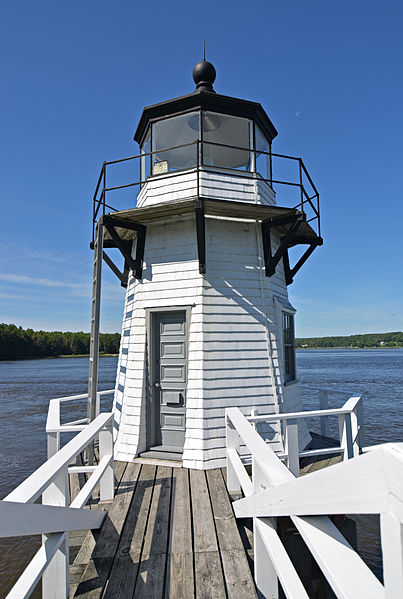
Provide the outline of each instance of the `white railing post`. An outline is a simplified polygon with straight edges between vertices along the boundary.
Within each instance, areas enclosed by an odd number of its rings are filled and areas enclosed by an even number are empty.
[[[298,420],[291,418],[285,421],[285,452],[287,455],[287,466],[290,471],[297,477],[299,477],[299,455],[298,432]]]
[[[253,518],[254,564],[254,577],[257,588],[265,599],[278,599],[278,579],[276,571],[269,556],[263,539],[259,529],[261,527],[269,527],[276,531],[276,518]]]
[[[63,540],[53,558],[49,564],[43,575],[42,582],[42,595],[43,599],[67,599],[69,592],[69,537],[68,532],[64,532]],[[66,507],[69,505],[69,488],[68,471],[66,466],[61,472],[42,494],[42,504]],[[43,535],[43,543],[48,539],[48,535]]]
[[[97,392],[96,396],[96,400],[95,417],[97,417],[100,413],[100,392]]]
[[[99,434],[99,444],[100,462],[104,456],[111,456],[111,460],[100,481],[100,500],[112,500],[114,496],[114,473],[113,450],[113,426],[111,421]]]
[[[357,457],[360,453],[360,433],[359,416],[357,408],[358,408],[358,403],[357,405],[350,415],[351,425],[352,447],[352,453],[353,457]]]
[[[232,449],[239,450],[240,441],[239,440],[239,435],[237,431],[231,421],[228,415],[226,415],[226,452],[227,474],[227,489],[230,495],[233,494],[241,494],[241,487],[237,475],[229,457],[228,450]]]
[[[266,527],[276,530],[277,526],[277,518],[261,518],[253,517],[254,561],[254,577],[256,586],[260,592],[265,598],[274,599],[278,599],[278,579],[277,574],[266,548],[263,537],[264,532]],[[269,487],[268,481],[258,464],[258,460],[252,454],[252,480],[254,493],[258,493],[265,490]]]
[[[56,432],[50,432],[52,433],[47,433],[47,459],[49,459],[59,451],[60,447],[60,433]]]
[[[324,410],[328,409],[328,391],[323,389],[319,391],[319,398],[320,410]],[[324,436],[329,437],[329,420],[328,416],[321,416],[320,421],[321,435]]]
[[[383,562],[383,569],[385,592],[385,599],[394,599],[402,596],[403,584],[403,529],[402,524],[392,512],[380,514],[381,536],[381,542]]]
[[[339,428],[340,444],[342,451],[342,456],[343,462],[353,457],[352,433],[351,424],[351,413],[345,413],[338,416]]]
[[[356,411],[359,431],[358,429],[358,438],[359,448],[361,451],[365,444],[365,431],[364,422],[363,405],[363,401],[361,396],[358,403],[357,402]]]
[[[252,408],[251,411],[250,415],[252,418],[258,416],[259,413],[258,408]],[[251,423],[254,429],[257,430],[257,424],[254,422]]]

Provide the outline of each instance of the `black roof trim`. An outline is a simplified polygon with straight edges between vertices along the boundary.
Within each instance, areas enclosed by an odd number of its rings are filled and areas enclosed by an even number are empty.
[[[201,90],[196,90],[195,92],[160,103],[145,107],[142,114],[133,139],[141,145],[149,123],[151,120],[173,115],[193,109],[200,109],[213,111],[253,119],[263,133],[270,141],[277,136],[277,131],[269,118],[260,103],[235,98]]]

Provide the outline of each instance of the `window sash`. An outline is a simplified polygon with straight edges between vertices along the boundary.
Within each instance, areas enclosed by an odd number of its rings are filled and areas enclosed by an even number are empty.
[[[283,342],[284,356],[285,378],[285,382],[289,382],[296,379],[295,345],[294,324],[294,315],[289,313],[283,312]]]

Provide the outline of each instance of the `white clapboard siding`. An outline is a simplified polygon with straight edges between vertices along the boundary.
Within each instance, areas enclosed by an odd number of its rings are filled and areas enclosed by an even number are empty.
[[[234,177],[227,174],[203,172],[200,178],[200,196],[215,199],[227,199],[233,201],[238,201],[255,203],[256,193],[256,188],[255,181],[248,177]]]
[[[126,369],[124,387],[122,391],[122,414],[116,442],[116,459],[130,460],[146,448],[145,432],[146,428],[145,400],[146,394],[146,315],[145,308],[158,307],[186,306],[195,304],[201,293],[203,282],[198,270],[195,227],[193,222],[180,223],[172,222],[148,226],[145,249],[145,262],[150,264],[149,273],[146,268],[142,282],[135,281],[131,288],[135,291],[130,308],[134,315],[141,313],[141,317],[136,316],[135,324],[131,327],[128,347],[129,351]],[[192,389],[187,394],[187,404],[192,402]],[[194,340],[200,343],[200,338]],[[191,336],[195,334],[191,329]],[[191,347],[189,353],[191,357]]]
[[[265,181],[258,180],[257,185],[257,192],[259,200],[259,203],[270,205],[275,205],[276,201],[276,197],[275,193],[271,188],[268,183],[264,182]]]
[[[197,175],[195,171],[177,174],[167,174],[150,178],[143,187],[137,198],[137,207],[149,206],[157,203],[193,197],[197,196]]]
[[[282,325],[282,317],[281,310],[273,299],[268,304],[268,309],[269,317],[273,324],[273,335],[276,340],[272,345],[273,363],[277,377],[281,380],[285,369],[283,354],[281,329]],[[282,260],[281,260],[274,275],[269,278],[264,277],[263,287],[265,296],[269,297],[282,299],[288,302],[288,297],[287,288]],[[298,383],[283,385],[280,406],[282,412],[302,411],[302,405],[300,391]],[[298,426],[299,440],[299,445],[300,449],[305,448],[311,439],[305,422],[301,421]],[[276,251],[280,243],[280,236],[275,230],[272,236],[273,253]]]
[[[137,208],[175,200],[196,197],[199,189],[199,196],[214,199],[227,199],[231,201],[237,201],[275,205],[275,194],[268,184],[251,174],[232,173],[223,171],[211,170],[204,168],[199,171],[199,186],[197,180],[197,172],[193,170],[179,173],[169,173],[149,178],[137,196]]]
[[[283,366],[279,316],[274,305],[273,296],[288,299],[282,262],[278,265],[275,275],[269,279],[264,276],[260,224],[236,220],[230,221],[210,217],[206,219],[206,273],[202,276],[199,272],[196,232],[193,219],[175,219],[147,225],[144,274],[141,282],[130,279],[126,295],[114,407],[115,411],[116,459],[131,460],[146,448],[146,408],[147,368],[146,309],[190,307],[191,313],[188,331],[188,365],[186,401],[186,432],[182,464],[194,468],[210,468],[225,465],[225,438],[224,415],[226,407],[238,407],[248,416],[254,407],[262,414],[278,413],[288,406],[299,410],[298,386],[282,387]],[[227,173],[204,171],[200,179],[200,193],[206,197],[273,204],[276,197],[267,184],[252,177],[238,177]],[[195,195],[192,190],[196,181],[196,173],[189,172],[177,177],[154,178],[141,191],[138,206]],[[258,425],[260,434],[276,450],[283,449],[278,423]],[[274,252],[280,240],[274,236]]]
[[[197,329],[202,331],[203,341],[197,355],[204,367],[201,371],[203,379],[203,410],[201,415],[187,411],[187,441],[183,458],[185,465],[197,467],[211,467],[225,464],[222,448],[225,444],[224,411],[227,406],[235,405],[249,414],[252,407],[261,407],[266,414],[275,410],[271,372],[269,366],[267,340],[261,296],[260,271],[257,267],[257,248],[254,227],[248,223],[228,222],[217,219],[208,219],[206,232],[207,246],[207,269],[202,301],[203,317]],[[260,356],[259,368],[251,368],[251,363]],[[228,365],[228,371],[217,370],[217,365]],[[245,260],[249,261],[253,268],[244,269]],[[200,459],[200,450],[204,455]],[[211,362],[211,370],[207,369]]]

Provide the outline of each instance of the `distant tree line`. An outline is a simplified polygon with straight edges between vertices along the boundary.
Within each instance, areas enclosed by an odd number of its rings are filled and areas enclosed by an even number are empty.
[[[399,347],[403,346],[403,332],[390,332],[386,333],[373,333],[357,335],[324,337],[304,338],[296,338],[296,347],[303,348],[303,347],[312,348],[330,348],[335,347],[358,348],[389,347]]]
[[[24,329],[13,324],[3,324],[0,324],[0,359],[10,359],[28,357],[41,357],[63,355],[89,354],[90,334],[82,332],[36,331],[32,329]],[[120,333],[100,333],[100,352],[114,354],[119,352],[120,337]]]

